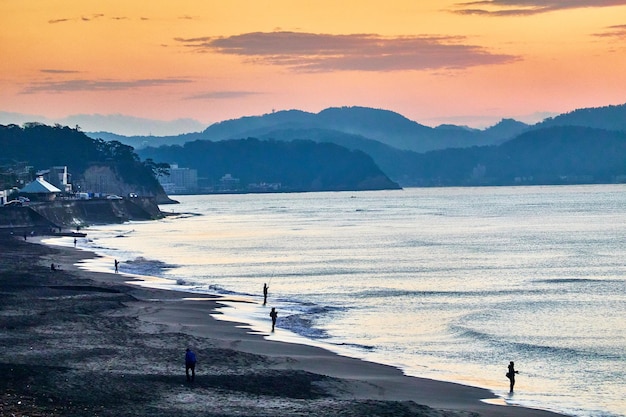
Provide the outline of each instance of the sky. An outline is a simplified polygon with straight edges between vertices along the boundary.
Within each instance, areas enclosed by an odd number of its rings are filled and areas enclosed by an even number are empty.
[[[427,126],[450,123],[484,129],[507,117],[530,123],[579,108],[626,104],[626,0],[340,0],[106,0],[0,0],[0,113],[19,124],[34,115],[45,121],[98,121],[108,129],[82,128],[135,134],[141,122],[156,121],[147,133],[158,135],[168,126],[195,131],[218,121],[294,109],[316,113],[328,107],[361,106],[390,110]]]

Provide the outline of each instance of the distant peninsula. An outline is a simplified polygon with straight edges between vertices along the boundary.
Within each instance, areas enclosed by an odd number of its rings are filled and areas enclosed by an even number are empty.
[[[77,128],[29,123],[22,126],[12,125],[0,126],[0,142],[3,152],[0,156],[0,188],[4,195],[18,194],[19,190],[39,176],[47,175],[51,181],[58,180],[57,169],[63,178],[58,199],[79,199],[78,195],[129,198],[152,198],[159,204],[171,202],[157,178],[170,176],[170,161],[196,167],[205,185],[199,192],[284,192],[347,191],[399,189],[399,185],[387,177],[368,154],[358,150],[351,150],[336,144],[311,141],[263,141],[256,139],[248,139],[218,142],[195,141],[180,145],[149,150],[144,148],[140,157],[131,146],[117,141],[89,137]],[[232,179],[225,188],[216,186],[224,178]]]
[[[399,185],[388,178],[368,154],[359,150],[350,150],[337,144],[304,140],[284,141],[248,139],[218,141],[196,141],[188,142],[181,146],[175,145],[141,149],[137,152],[144,158],[162,161],[174,161],[181,166],[192,167],[196,170],[203,192],[302,192],[325,191],[356,191],[394,189],[400,189]]]
[[[259,116],[247,117],[215,123],[201,132],[173,137],[114,137],[124,143],[133,144],[139,156],[178,164],[183,167],[197,170],[199,176],[218,176],[220,170],[238,178],[241,171],[243,182],[262,172],[264,180],[270,178],[267,156],[260,151],[266,141],[268,149],[275,148],[274,156],[300,145],[286,145],[291,142],[310,141],[321,143],[328,161],[334,160],[337,151],[330,144],[367,154],[384,175],[402,187],[532,185],[565,184],[626,183],[626,104],[578,110],[547,119],[533,126],[506,118],[492,127],[482,130],[450,125],[428,127],[386,110],[357,107],[330,108],[314,114],[296,110],[282,111]],[[240,150],[249,167],[234,163],[234,157],[224,166],[219,149]],[[279,164],[270,163],[273,170],[286,169],[289,162],[281,160]],[[303,165],[299,162],[288,169],[296,176],[302,171]],[[319,184],[310,177],[308,184]],[[378,174],[369,178],[382,179]],[[217,172],[209,172],[218,166]]]

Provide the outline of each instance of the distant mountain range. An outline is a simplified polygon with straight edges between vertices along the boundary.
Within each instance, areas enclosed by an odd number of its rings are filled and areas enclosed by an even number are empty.
[[[504,119],[495,126],[482,130],[453,125],[442,125],[435,128],[422,125],[394,112],[384,110],[361,107],[328,108],[316,114],[297,110],[280,111],[260,116],[249,116],[213,124],[201,132],[183,134],[175,136],[123,136],[105,132],[92,132],[87,135],[108,140],[117,140],[130,145],[137,149],[149,146],[180,144],[194,140],[206,140],[217,141],[252,137],[257,138],[268,138],[280,136],[285,140],[290,131],[299,136],[302,132],[313,131],[324,131],[360,137],[380,142],[398,149],[419,152],[456,147],[480,146],[502,143],[527,129],[529,125],[510,119]],[[291,139],[306,139],[292,136]]]
[[[100,131],[117,132],[128,136],[135,135],[150,135],[158,132],[158,135],[174,135],[200,131],[207,126],[194,119],[178,119],[166,121],[136,117],[119,114],[77,114],[59,118],[51,118],[39,115],[0,111],[0,125],[16,124],[20,125],[28,123],[39,123],[52,126],[57,124],[74,128],[78,125],[82,130],[95,132]]]
[[[508,118],[492,127],[482,130],[452,125],[444,125],[433,128],[422,125],[391,111],[359,107],[330,108],[315,114],[296,110],[277,112],[260,116],[245,117],[213,124],[201,132],[165,137],[138,136],[127,137],[99,132],[88,135],[106,140],[116,140],[134,147],[142,158],[152,158],[157,155],[169,162],[179,162],[172,153],[154,151],[156,147],[178,145],[193,141],[222,141],[250,138],[281,141],[304,140],[333,143],[349,149],[366,152],[389,178],[403,186],[425,185],[494,185],[509,184],[621,182],[626,174],[626,153],[621,152],[626,128],[626,104],[596,108],[582,109],[547,119],[535,125],[528,125]],[[587,163],[589,155],[594,155],[593,168]],[[571,163],[563,163],[564,153],[568,153]],[[619,161],[608,168],[602,161]],[[516,153],[506,153],[515,144]],[[536,167],[537,159],[547,166]]]

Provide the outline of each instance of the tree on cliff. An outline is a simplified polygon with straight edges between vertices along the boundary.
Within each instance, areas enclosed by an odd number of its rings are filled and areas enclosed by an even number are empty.
[[[72,181],[76,182],[82,180],[86,171],[95,166],[108,168],[120,180],[115,184],[122,184],[134,189],[141,190],[143,194],[155,195],[164,194],[162,188],[154,176],[151,164],[142,163],[133,148],[116,141],[108,142],[98,139],[93,139],[76,129],[58,125],[50,126],[37,123],[27,123],[22,127],[15,125],[0,125],[0,146],[3,150],[0,160],[0,165],[9,166],[14,163],[25,161],[37,169],[46,169],[53,166],[67,166],[69,171],[73,176]],[[111,193],[125,191],[123,190],[110,190]]]

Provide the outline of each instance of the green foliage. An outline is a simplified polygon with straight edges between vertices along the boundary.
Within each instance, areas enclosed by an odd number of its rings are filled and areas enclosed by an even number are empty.
[[[70,173],[79,177],[92,165],[104,165],[113,168],[126,183],[144,185],[154,189],[160,188],[151,170],[142,163],[132,147],[117,141],[106,142],[100,139],[91,139],[77,129],[57,125],[53,127],[37,123],[29,123],[21,127],[16,125],[0,126],[0,145],[3,151],[0,157],[0,165],[8,166],[17,162],[26,161],[37,169],[46,169],[53,166],[67,166]]]
[[[417,185],[496,185],[541,184],[604,183],[622,182],[626,175],[626,133],[581,127],[568,126],[566,127],[554,127],[529,131],[499,146],[478,147],[463,149],[451,149],[412,155],[413,167],[410,174]],[[483,175],[479,177],[475,176],[478,166]]]
[[[144,166],[152,172],[154,177],[163,176],[170,176],[170,164],[166,163],[155,163],[150,157],[143,162]]]
[[[562,114],[553,118],[549,118],[538,124],[536,128],[542,128],[558,126],[576,126],[618,131],[626,132],[626,104],[620,105],[613,105],[595,108],[590,108],[578,109],[568,113]]]
[[[228,173],[241,180],[241,184],[260,183],[281,183],[284,189],[305,191],[322,190],[355,190],[362,189],[367,181],[382,178],[383,188],[398,188],[398,186],[387,178],[368,155],[360,151],[352,151],[334,144],[300,140],[287,142],[270,140],[264,141],[252,138],[217,142],[207,141],[197,141],[189,142],[182,146],[177,145],[143,149],[139,151],[141,157],[175,161],[182,166],[197,169],[199,177],[207,178],[216,183],[224,175]]]

